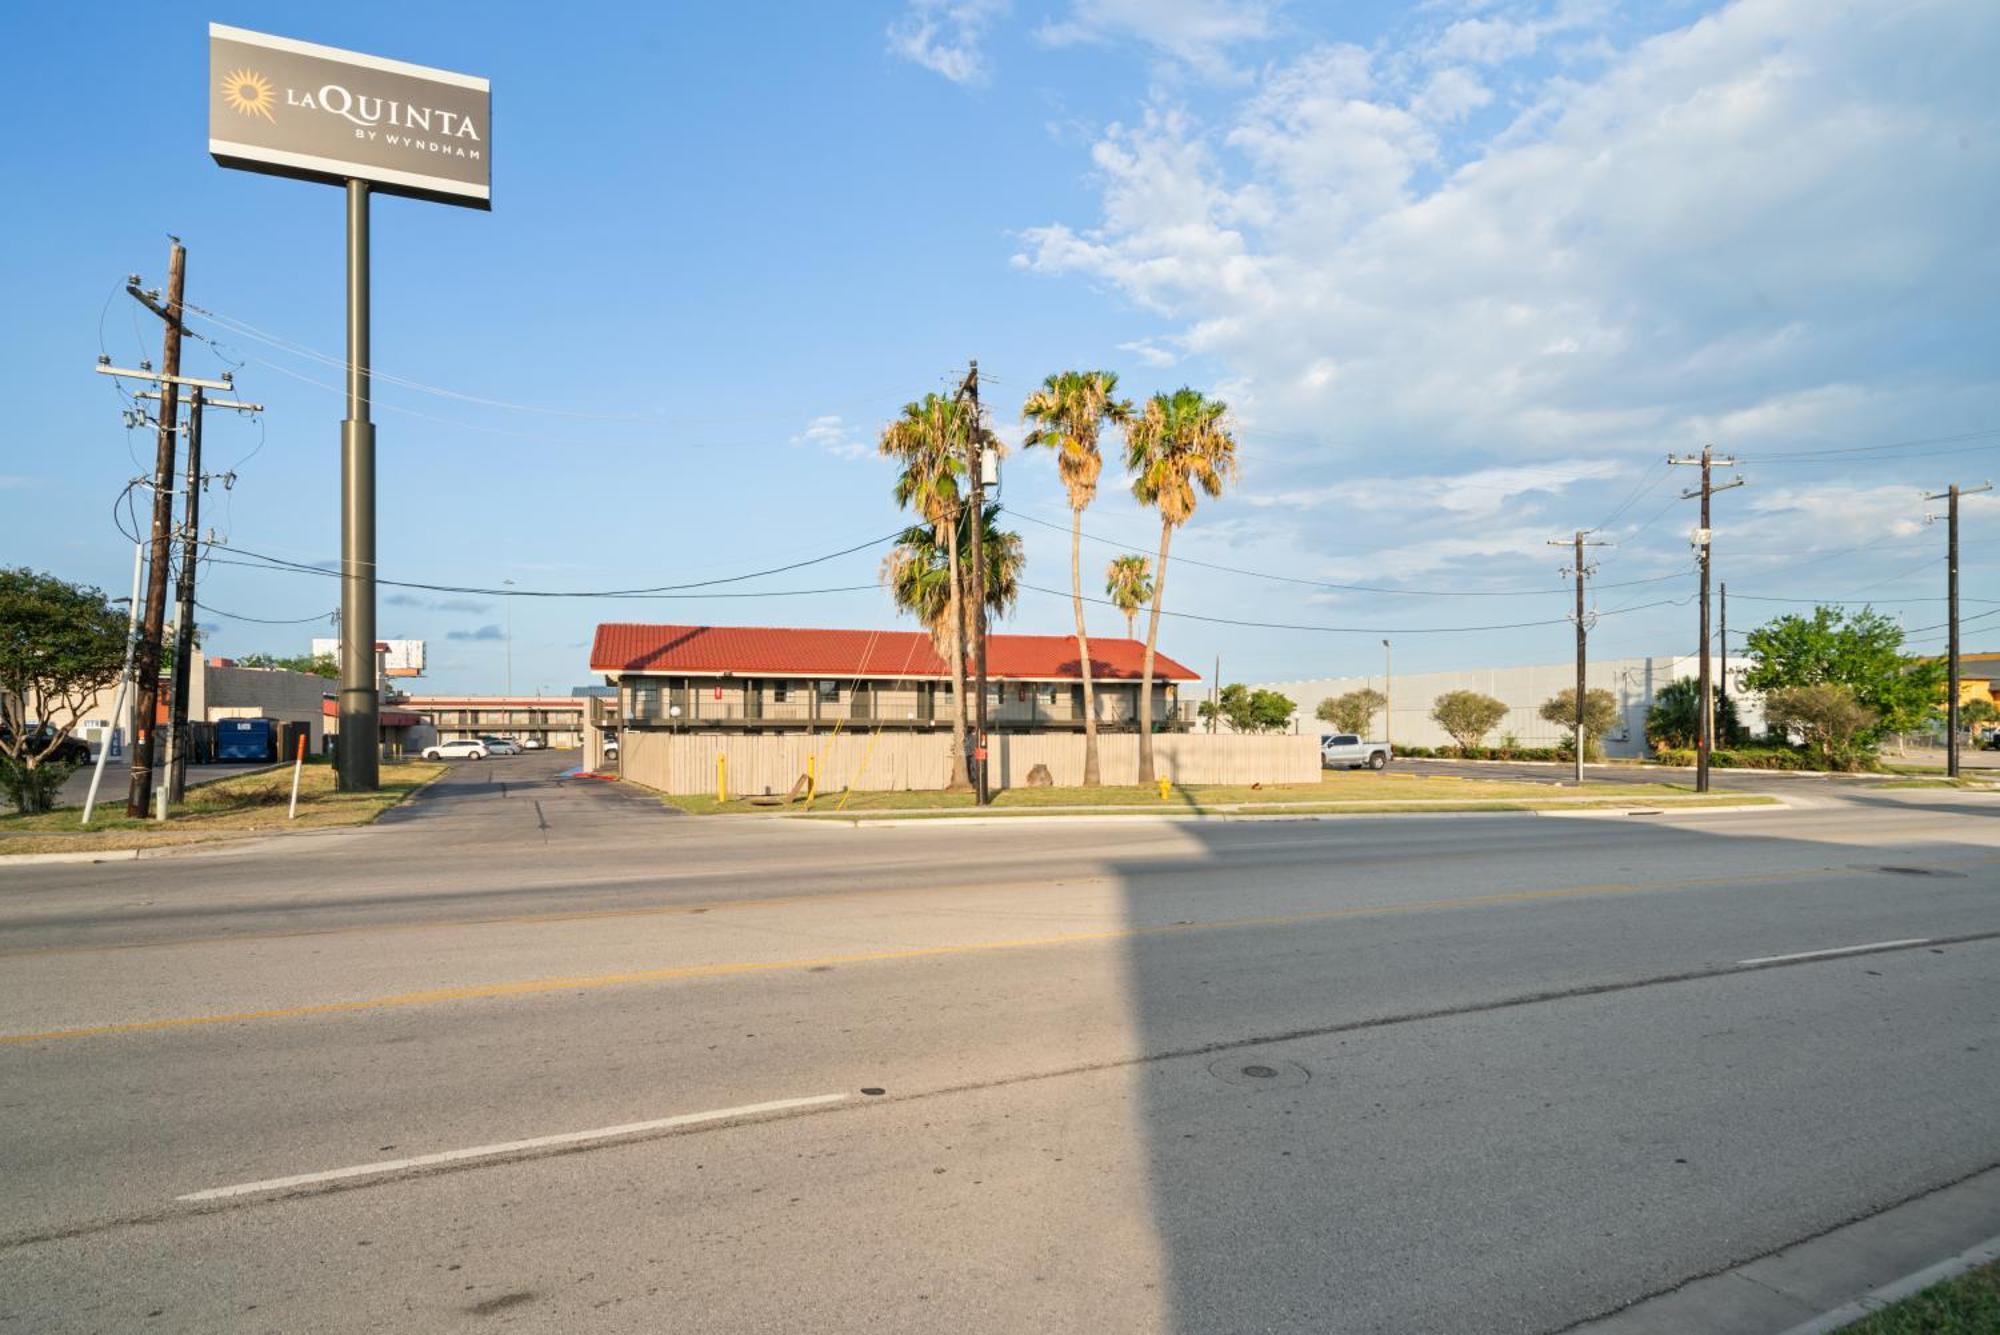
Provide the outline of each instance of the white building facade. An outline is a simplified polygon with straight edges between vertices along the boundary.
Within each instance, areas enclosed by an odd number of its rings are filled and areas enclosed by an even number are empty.
[[[1509,735],[1522,747],[1554,747],[1564,740],[1569,730],[1540,717],[1540,707],[1553,695],[1575,687],[1574,661],[1547,665],[1459,669],[1445,672],[1347,677],[1264,683],[1260,686],[1283,693],[1296,703],[1295,725],[1300,732],[1330,732],[1315,716],[1319,702],[1368,686],[1390,697],[1389,717],[1377,714],[1371,740],[1388,740],[1395,746],[1436,748],[1454,745],[1452,738],[1430,717],[1434,702],[1441,695],[1465,689],[1498,698],[1510,710],[1487,736],[1486,744],[1495,745]],[[1601,739],[1607,756],[1617,757],[1646,756],[1644,720],[1659,691],[1677,679],[1698,677],[1699,658],[1682,656],[1611,659],[1587,664],[1587,688],[1608,690],[1618,702],[1619,725]],[[1743,694],[1736,683],[1754,660],[1733,656],[1726,665],[1719,656],[1712,661],[1717,678],[1731,696],[1740,723],[1753,734],[1763,731],[1762,698]]]

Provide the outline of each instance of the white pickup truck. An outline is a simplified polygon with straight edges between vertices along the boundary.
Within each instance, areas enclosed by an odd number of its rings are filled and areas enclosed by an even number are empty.
[[[1323,765],[1329,768],[1368,768],[1379,771],[1385,768],[1392,754],[1390,743],[1364,741],[1356,734],[1332,734],[1321,736],[1321,750]]]

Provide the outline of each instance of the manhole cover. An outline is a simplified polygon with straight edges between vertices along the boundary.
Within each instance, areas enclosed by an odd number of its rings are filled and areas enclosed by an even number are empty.
[[[1278,1059],[1247,1057],[1233,1054],[1212,1062],[1207,1068],[1210,1074],[1227,1083],[1241,1087],[1257,1089],[1297,1089],[1310,1081],[1312,1075],[1305,1067],[1294,1062]]]

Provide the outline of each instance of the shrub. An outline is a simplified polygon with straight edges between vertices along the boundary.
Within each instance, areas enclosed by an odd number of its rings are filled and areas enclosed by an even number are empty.
[[[1431,716],[1459,745],[1462,754],[1480,747],[1486,734],[1506,716],[1508,708],[1504,702],[1476,691],[1452,691],[1436,697]]]

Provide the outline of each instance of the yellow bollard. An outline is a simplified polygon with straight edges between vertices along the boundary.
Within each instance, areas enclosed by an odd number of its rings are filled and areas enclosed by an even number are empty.
[[[806,800],[809,805],[816,795],[816,755],[809,755],[807,770],[807,791]]]
[[[722,803],[728,801],[726,774],[726,754],[718,752],[717,759],[717,803]]]
[[[1170,794],[1170,787],[1171,781],[1167,778],[1161,778],[1157,780],[1160,800],[1164,801],[1169,800]]]

